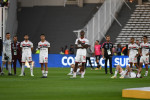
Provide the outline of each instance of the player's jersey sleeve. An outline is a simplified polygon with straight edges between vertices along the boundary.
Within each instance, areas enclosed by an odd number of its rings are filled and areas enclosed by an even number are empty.
[[[50,43],[48,41],[47,43],[48,49],[50,47]]]
[[[38,49],[40,49],[40,41],[38,44]]]
[[[141,43],[139,49],[140,48],[142,47],[141,44],[142,45]]]
[[[76,39],[75,43],[77,46],[78,42],[78,39]]]
[[[30,42],[31,48],[33,48],[33,44],[34,43]]]
[[[85,44],[89,45],[87,44],[89,44],[89,40],[86,39]]]
[[[21,42],[20,45],[21,49],[22,47],[22,43],[24,42]]]

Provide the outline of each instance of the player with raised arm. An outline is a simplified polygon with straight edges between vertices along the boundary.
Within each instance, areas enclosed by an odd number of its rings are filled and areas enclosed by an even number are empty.
[[[128,53],[130,66],[132,69],[132,67],[134,63],[137,68],[139,67],[137,64],[137,58],[139,53],[138,52],[139,47],[135,42],[134,44],[134,40],[133,36],[130,40],[130,44],[128,46]]]
[[[147,36],[143,36],[143,43],[140,44],[140,47],[139,52],[141,56],[140,61],[140,65],[141,69],[144,63],[145,65],[146,71],[144,76],[148,76],[148,67],[149,61],[149,57],[150,51],[149,53],[150,46],[149,42],[148,44]]]
[[[44,75],[40,78],[47,78],[48,70],[48,53],[50,49],[50,43],[49,42],[45,40],[45,35],[43,34],[42,33],[40,37],[41,39],[41,40],[38,44],[38,48],[40,49],[39,60],[40,65],[41,63],[41,67],[42,75]],[[44,68],[44,64],[45,66],[45,71]]]
[[[11,37],[10,33],[6,33],[6,39],[3,43],[3,51],[2,58],[2,62],[1,75],[4,75],[3,69],[4,71],[4,66],[8,60],[8,72],[9,70],[8,75],[11,76],[12,75],[11,70],[11,63],[12,59],[11,48],[11,44],[10,35]]]
[[[85,36],[85,32],[83,31],[81,31],[80,34],[80,38],[76,39],[75,45],[76,45],[77,52],[76,53],[75,62],[75,66],[73,76],[72,78],[76,78],[76,72],[78,67],[78,63],[82,63],[81,74],[81,78],[84,78],[85,71],[84,73],[85,68],[83,67],[85,67],[86,59],[86,49],[88,48],[89,44],[89,40],[85,38],[84,34]]]
[[[127,65],[125,70],[123,70],[123,68],[119,65],[117,65],[116,68],[114,76],[110,77],[113,78],[117,78],[117,74],[119,73],[121,75],[120,78],[140,78],[141,76],[141,70],[142,68],[137,69],[133,69],[129,67],[131,66]],[[133,70],[137,71],[137,74],[134,72],[133,71]]]
[[[32,56],[33,44],[30,40],[29,42],[29,36],[26,34],[24,37],[25,40],[22,42],[21,42],[20,46],[22,50],[22,67],[20,76],[24,76],[24,71],[25,67],[24,69],[25,65],[25,63],[27,60],[30,66],[31,77],[32,76],[34,76],[33,73],[32,58]]]

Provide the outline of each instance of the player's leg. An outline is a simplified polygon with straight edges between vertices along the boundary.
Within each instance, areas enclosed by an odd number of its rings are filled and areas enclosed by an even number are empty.
[[[142,68],[140,67],[139,66],[137,74],[137,78],[140,78],[141,76]]]
[[[73,76],[72,78],[76,78],[76,74],[78,66],[78,63],[81,62],[81,57],[78,53],[75,58],[75,64]]]
[[[89,64],[90,64],[92,71],[94,69],[92,65],[90,57],[89,57],[88,61],[89,59]],[[86,62],[85,66],[87,64]]]
[[[26,56],[24,55],[22,55],[22,63],[21,72],[20,76],[24,76],[25,64],[26,60]]]
[[[31,76],[35,76],[33,74],[33,66],[32,62],[33,64],[32,60],[32,56],[30,54],[27,58],[27,60],[29,63]]]
[[[3,59],[2,64],[1,71],[1,75],[4,75],[4,66],[6,63]]]
[[[84,78],[85,72],[85,67],[84,69],[85,63],[82,63],[81,72],[81,78]]]
[[[98,70],[100,67],[99,61],[100,57],[101,56],[96,56],[96,58],[97,68],[94,70]]]
[[[11,63],[12,62],[8,61],[8,72],[9,70],[8,75],[11,76],[12,75],[11,70]]]
[[[112,69],[112,58],[113,57],[109,56],[109,64],[110,70],[110,74],[113,74]]]
[[[33,66],[32,61],[29,62],[30,68],[30,70],[31,76],[35,76],[33,74]]]
[[[76,74],[78,66],[78,62],[75,62],[74,73],[73,74],[73,78],[76,78]]]
[[[70,67],[70,72],[66,75],[73,75],[73,70],[75,66],[75,64],[71,64]]]
[[[145,75],[146,76],[148,76],[148,64],[145,64],[145,70],[146,68]]]
[[[114,76],[110,77],[113,78],[117,78],[118,71],[120,74],[123,70],[120,65],[117,65],[116,67]]]
[[[149,57],[145,57],[144,61],[145,59],[145,67],[146,71],[145,72],[145,76],[148,76],[148,67],[149,61]]]
[[[105,60],[105,74],[107,74],[107,65],[108,57],[106,57]]]
[[[45,78],[47,78],[48,74],[48,63],[45,63]]]
[[[15,56],[13,59],[13,63],[14,75],[16,75],[16,66],[17,58]]]
[[[45,75],[44,64],[45,63],[40,63],[41,65],[42,77],[46,76]]]

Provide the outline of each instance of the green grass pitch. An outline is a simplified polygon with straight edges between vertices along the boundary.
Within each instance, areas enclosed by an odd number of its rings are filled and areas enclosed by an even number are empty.
[[[114,79],[110,79],[111,75],[110,74],[106,75],[105,76],[104,69],[96,71],[94,70],[91,71],[90,68],[87,68],[85,78],[81,80],[79,75],[76,79],[70,79],[70,76],[67,76],[67,74],[70,70],[70,68],[49,68],[49,71],[48,78],[46,79],[39,78],[41,77],[41,72],[40,68],[34,68],[34,75],[36,76],[32,77],[30,75],[30,70],[26,68],[25,70],[26,74],[27,75],[23,77],[15,76],[7,76],[5,71],[5,76],[0,76],[0,100],[136,100],[138,99],[134,99],[122,98],[122,89],[127,88],[143,87],[147,87],[150,86],[150,77],[143,78],[137,79],[118,79],[120,78]],[[17,67],[17,75],[19,75],[21,69]],[[144,69],[143,72],[145,71]]]

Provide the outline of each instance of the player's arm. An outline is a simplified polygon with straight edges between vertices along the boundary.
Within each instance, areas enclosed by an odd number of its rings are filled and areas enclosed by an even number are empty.
[[[31,43],[31,51],[33,51],[33,43]]]
[[[113,57],[113,45],[112,43],[111,54]]]
[[[102,48],[102,55],[104,59],[104,47],[105,43],[103,43]]]
[[[3,54],[6,55],[6,53],[5,48],[6,44],[7,43],[3,42]]]

